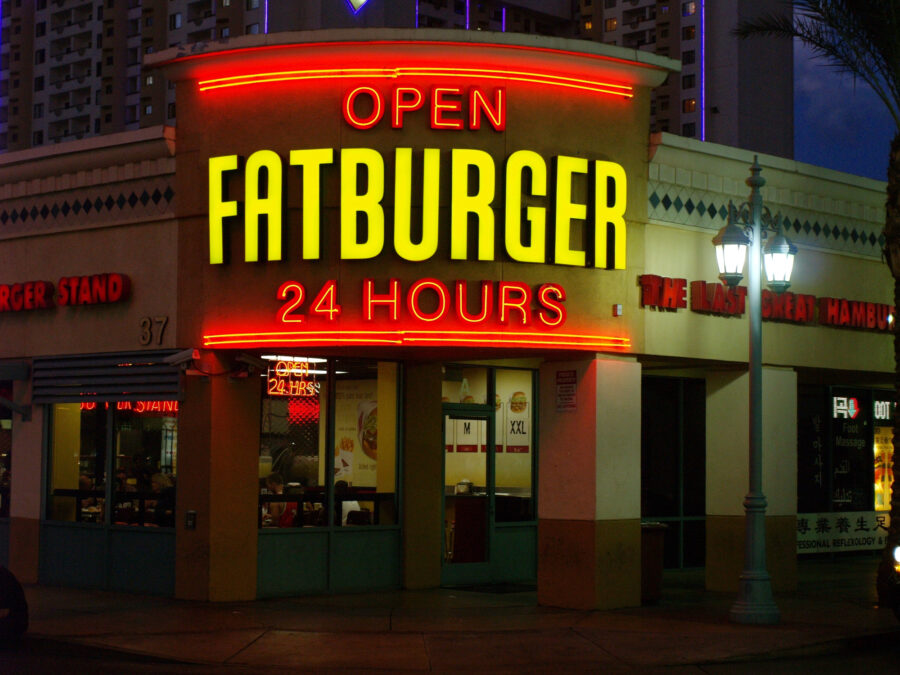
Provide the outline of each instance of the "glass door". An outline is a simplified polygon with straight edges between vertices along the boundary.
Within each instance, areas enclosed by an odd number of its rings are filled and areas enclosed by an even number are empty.
[[[493,475],[494,471],[494,413],[450,412],[444,410],[444,535],[442,583],[450,585],[490,581],[490,567],[491,533],[493,529],[494,507]]]

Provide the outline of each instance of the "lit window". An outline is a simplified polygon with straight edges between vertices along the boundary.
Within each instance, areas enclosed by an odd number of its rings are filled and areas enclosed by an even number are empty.
[[[268,376],[262,384],[263,391],[258,470],[260,484],[259,527],[266,528],[317,527],[356,525],[392,525],[398,522],[396,494],[397,440],[398,366],[394,363],[355,360],[273,356]],[[326,411],[334,410],[334,428],[326,423]],[[326,485],[331,482],[335,501],[329,505]],[[334,373],[334,388],[329,383],[328,372]],[[323,452],[324,447],[334,448],[333,452]]]
[[[617,27],[617,18],[607,18],[605,21],[604,28],[606,32],[614,31]]]
[[[693,16],[696,12],[696,1],[691,1],[689,2],[684,2],[682,6],[682,16]]]
[[[696,111],[697,100],[694,98],[683,99],[682,106],[682,112],[687,113],[692,113]]]
[[[592,30],[592,21],[587,19],[584,23],[584,30],[588,31]]]
[[[152,105],[146,105],[144,110],[144,114],[147,115],[151,115],[153,111]]]
[[[174,30],[180,28],[182,25],[182,13],[176,13],[169,16],[169,26],[170,30]]]
[[[246,5],[246,9],[249,10],[258,9],[259,7],[259,0],[247,0]]]
[[[223,27],[220,32],[220,36],[223,38],[226,38],[230,36],[230,28],[228,27]]]
[[[147,75],[145,81],[145,85],[149,86],[153,85],[154,81],[154,79],[153,75]]]
[[[246,31],[247,34],[258,34],[259,32],[259,25],[258,23],[255,23],[248,25]]]

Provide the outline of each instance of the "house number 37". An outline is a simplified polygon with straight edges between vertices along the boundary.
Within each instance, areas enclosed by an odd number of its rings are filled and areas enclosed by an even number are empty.
[[[140,331],[139,344],[143,346],[152,344],[161,345],[166,326],[169,320],[169,316],[150,316],[140,318]]]

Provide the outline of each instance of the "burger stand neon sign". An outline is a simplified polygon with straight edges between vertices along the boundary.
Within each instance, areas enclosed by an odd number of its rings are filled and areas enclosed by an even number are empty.
[[[495,261],[495,205],[502,205],[505,254],[511,261],[606,269],[626,268],[626,174],[618,163],[560,154],[548,160],[530,149],[514,150],[499,171],[491,154],[479,149],[455,148],[444,154],[439,148],[394,148],[393,240],[387,242],[383,201],[387,192],[384,154],[371,147],[294,149],[288,153],[287,166],[301,169],[301,260],[321,260],[321,189],[323,173],[336,164],[340,179],[339,247],[341,260],[371,260],[390,250],[406,262],[432,261],[448,229],[450,260]],[[454,345],[569,348],[593,350],[629,348],[629,338],[564,332],[566,290],[558,283],[544,283],[536,288],[518,281],[482,281],[477,290],[464,281],[449,283],[430,277],[417,280],[403,290],[400,280],[363,279],[360,330],[339,329],[337,321],[344,312],[337,280],[330,280],[317,289],[308,289],[299,281],[289,280],[280,285],[275,296],[283,303],[276,316],[280,324],[296,330],[206,334],[205,347],[238,347],[273,345]],[[283,261],[284,193],[297,183],[287,180],[284,159],[272,150],[260,149],[248,156],[242,167],[237,154],[209,158],[209,263],[225,264],[225,224],[240,213],[239,201],[226,198],[228,180],[243,171],[244,262],[260,261],[260,221],[265,216],[267,261]],[[348,88],[340,106],[345,123],[364,131],[387,123],[400,130],[408,114],[427,114],[432,129],[452,131],[487,127],[501,132],[506,126],[506,90],[502,87],[395,86],[386,95],[369,85]],[[201,90],[305,77],[279,73],[200,81]],[[413,166],[421,167],[421,237],[414,237],[412,221]],[[442,228],[439,215],[441,173],[450,171],[449,228]],[[572,221],[585,221],[588,239],[583,251],[571,239]],[[589,204],[573,200],[573,181],[581,179],[591,185]],[[625,97],[633,96],[625,85],[606,85],[594,91]],[[549,198],[549,206],[523,205],[525,185],[528,197]],[[478,310],[469,310],[469,291],[479,298]],[[470,223],[478,231],[474,247],[469,246]],[[557,76],[560,82],[543,82],[552,86],[573,86]],[[502,172],[504,190],[497,194],[498,174]],[[530,237],[523,225],[523,213],[529,224]]]

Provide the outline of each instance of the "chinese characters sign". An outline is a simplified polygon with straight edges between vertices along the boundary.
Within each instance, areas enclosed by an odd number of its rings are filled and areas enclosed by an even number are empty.
[[[833,552],[863,550],[877,550],[883,548],[890,521],[889,513],[868,512],[806,513],[797,515],[797,553]]]

